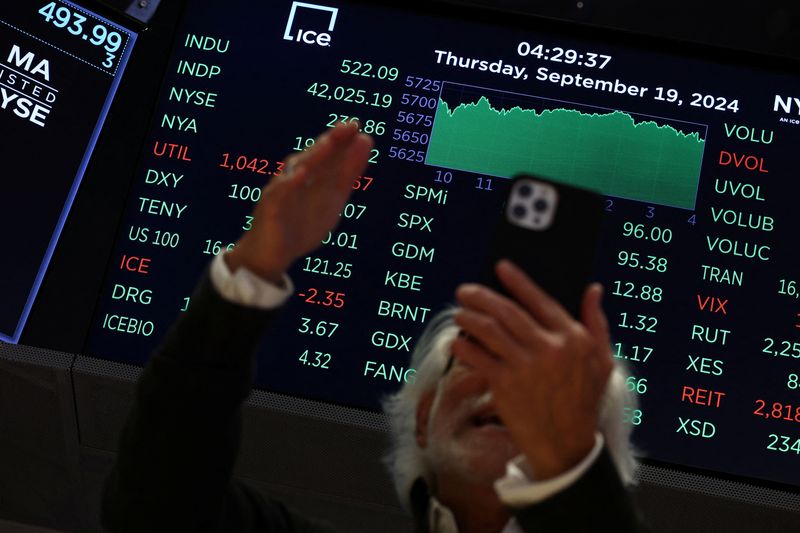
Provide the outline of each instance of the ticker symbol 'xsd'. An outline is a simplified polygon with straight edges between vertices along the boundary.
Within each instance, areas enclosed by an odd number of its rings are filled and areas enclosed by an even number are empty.
[[[293,2],[285,30],[284,36],[284,40],[295,41],[307,44],[315,44],[319,46],[326,47],[331,46],[331,33],[334,30],[338,14],[338,8],[336,8],[301,2]],[[327,28],[327,32],[315,30],[308,30],[301,27],[302,22],[295,23],[296,19],[303,18],[297,15],[306,10],[313,10],[327,12],[330,14]],[[293,28],[296,24],[297,29]]]

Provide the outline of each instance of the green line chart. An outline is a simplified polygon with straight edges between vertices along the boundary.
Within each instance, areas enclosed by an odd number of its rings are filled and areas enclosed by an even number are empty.
[[[427,153],[426,164],[488,175],[510,178],[519,173],[530,173],[565,183],[598,191],[604,195],[694,210],[705,145],[706,125],[698,124],[546,99],[448,83],[442,88]]]

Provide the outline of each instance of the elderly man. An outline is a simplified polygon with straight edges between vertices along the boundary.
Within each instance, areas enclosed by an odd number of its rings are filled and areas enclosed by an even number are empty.
[[[413,361],[419,377],[387,402],[396,444],[389,460],[401,499],[414,513],[418,531],[471,533],[589,531],[607,525],[617,531],[636,531],[638,523],[624,488],[633,467],[621,418],[624,386],[613,369],[606,321],[600,306],[601,287],[592,285],[585,294],[581,322],[570,316],[512,265],[501,261],[496,272],[513,299],[477,285],[462,285],[456,295],[461,308],[435,320],[418,344]],[[319,137],[313,148],[289,160],[287,172],[271,181],[254,213],[253,229],[242,236],[234,250],[216,258],[193,298],[190,310],[182,316],[150,361],[140,380],[136,403],[123,432],[119,456],[105,487],[102,522],[109,531],[332,532],[330,527],[293,514],[282,505],[231,479],[240,437],[240,408],[252,385],[253,353],[262,333],[292,290],[285,273],[293,262],[315,248],[336,223],[350,193],[352,181],[365,167],[373,142],[354,125],[340,126]]]

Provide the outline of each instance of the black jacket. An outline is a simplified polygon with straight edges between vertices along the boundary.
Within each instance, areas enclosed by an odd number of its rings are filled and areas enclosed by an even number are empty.
[[[238,451],[241,429],[241,406],[252,386],[255,347],[277,312],[242,307],[223,300],[206,277],[199,285],[188,311],[182,315],[149,362],[139,382],[135,403],[122,433],[118,458],[104,488],[102,524],[111,532],[298,532],[335,532],[331,526],[294,514],[279,502],[268,499],[245,484],[231,478]],[[638,518],[606,450],[578,482],[547,500],[512,512],[524,530],[532,532],[601,531],[612,527],[615,532],[640,531]],[[427,532],[428,495],[424,485],[418,482],[412,494],[417,532]]]

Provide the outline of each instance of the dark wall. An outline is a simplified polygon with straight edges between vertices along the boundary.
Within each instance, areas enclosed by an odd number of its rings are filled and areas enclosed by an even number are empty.
[[[100,504],[103,484],[115,458],[119,433],[134,397],[135,384],[142,369],[66,354],[0,344],[0,519],[25,523],[66,531],[100,532]],[[328,406],[255,391],[244,408],[244,436],[235,474],[268,497],[277,498],[303,514],[327,520],[344,531],[355,533],[399,533],[411,531],[411,522],[396,502],[390,478],[380,461],[388,441],[384,419],[378,414],[332,408]],[[726,531],[759,532],[800,531],[800,495],[763,489],[649,465],[643,467],[634,496],[654,533]]]
[[[757,2],[713,0],[572,0],[568,1],[518,0],[457,0],[452,3],[469,4],[563,19],[619,29],[632,32],[724,47],[800,58],[800,3],[786,0],[766,0]]]

